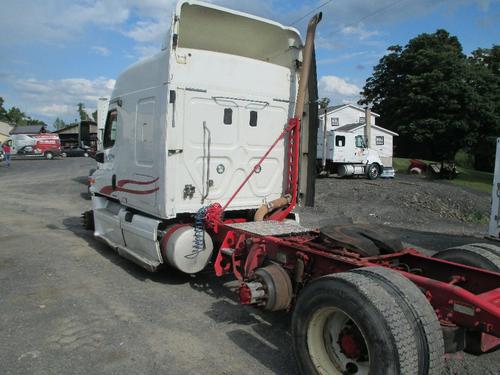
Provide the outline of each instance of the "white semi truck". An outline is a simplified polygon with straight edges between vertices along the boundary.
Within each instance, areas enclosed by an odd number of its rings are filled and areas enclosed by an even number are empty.
[[[364,175],[371,179],[377,179],[383,172],[388,173],[391,171],[386,169],[377,150],[369,148],[366,144],[364,136],[345,131],[331,130],[326,132],[326,139],[323,138],[324,130],[320,128],[318,132],[317,153],[317,168],[319,173],[326,173],[331,174],[336,173],[341,177],[345,177],[357,175]],[[326,144],[326,152],[323,151]]]
[[[300,372],[309,375],[358,373],[382,375],[441,374],[444,364],[445,334],[449,351],[465,349],[464,337],[470,334],[467,344],[473,350],[485,352],[498,346],[500,334],[500,251],[487,255],[498,262],[485,270],[453,263],[456,252],[443,254],[443,260],[422,255],[391,236],[363,226],[329,226],[314,231],[288,219],[299,198],[299,162],[306,150],[301,141],[301,124],[304,120],[304,102],[316,100],[306,97],[311,66],[315,29],[322,16],[320,12],[310,19],[305,45],[296,30],[268,20],[195,1],[182,1],[177,5],[165,46],[160,53],[131,67],[118,78],[110,100],[103,138],[103,151],[95,156],[102,165],[92,176],[92,210],[83,215],[88,228],[94,227],[94,236],[104,241],[124,256],[153,272],[164,263],[187,273],[200,272],[211,259],[216,277],[232,273],[239,281],[238,295],[241,304],[252,304],[271,311],[294,309],[291,324],[292,345]],[[474,248],[475,261],[485,252]],[[212,258],[214,244],[218,250]]]
[[[90,178],[96,237],[106,242],[124,256],[153,271],[165,261],[185,272],[194,273],[204,268],[212,254],[212,241],[208,235],[200,236],[206,251],[190,258],[196,231],[192,226],[176,227],[168,242],[169,258],[161,255],[159,233],[169,232],[174,225],[185,222],[203,206],[228,200],[241,182],[254,168],[262,156],[285,128],[294,111],[302,56],[302,41],[297,30],[262,18],[195,1],[181,1],[177,5],[170,30],[161,51],[153,57],[136,63],[118,77],[109,104],[102,142],[103,151],[95,156],[100,166]],[[285,155],[287,151],[282,141],[272,151],[226,210],[227,214],[249,210],[281,197],[283,190]]]

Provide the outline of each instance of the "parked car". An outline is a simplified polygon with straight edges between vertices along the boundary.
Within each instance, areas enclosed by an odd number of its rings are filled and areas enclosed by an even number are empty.
[[[92,153],[90,148],[74,147],[76,148],[66,148],[62,149],[61,154],[64,157],[89,157]]]

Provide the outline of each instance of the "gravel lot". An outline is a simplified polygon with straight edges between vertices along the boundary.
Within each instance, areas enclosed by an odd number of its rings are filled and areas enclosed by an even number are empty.
[[[251,307],[240,306],[229,289],[230,281],[213,278],[210,271],[196,276],[187,276],[171,271],[151,274],[120,257],[80,228],[79,215],[91,205],[85,198],[87,172],[94,165],[91,159],[71,158],[60,160],[15,160],[10,168],[0,165],[0,366],[1,374],[296,374],[289,332],[289,314],[264,313]],[[394,180],[317,180],[317,208],[301,210],[304,225],[317,225],[327,218],[342,221],[389,223],[405,229],[394,229],[407,242],[431,251],[462,243],[477,242],[477,238],[429,233],[424,230],[445,231],[451,233],[480,233],[486,226],[469,222],[469,211],[488,212],[489,196],[473,195],[460,188],[443,184],[430,185],[411,178],[402,177]],[[495,353],[476,358],[459,353],[448,359],[448,373],[465,374],[496,374],[500,364],[500,356]],[[436,195],[445,203],[449,195],[474,204],[464,212],[459,204],[453,212],[414,204],[412,194],[423,200]]]

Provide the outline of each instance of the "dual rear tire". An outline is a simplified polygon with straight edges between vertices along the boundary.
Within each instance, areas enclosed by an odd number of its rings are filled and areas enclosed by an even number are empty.
[[[444,348],[442,333],[436,315],[425,297],[415,285],[396,272],[380,267],[371,267],[323,277],[313,282],[304,289],[298,299],[292,320],[292,331],[293,343],[298,365],[303,374],[378,374],[382,375],[411,374],[440,374],[444,364],[443,360]]]

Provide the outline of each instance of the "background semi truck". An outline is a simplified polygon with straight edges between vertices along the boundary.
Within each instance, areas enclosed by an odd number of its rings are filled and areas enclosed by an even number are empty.
[[[335,130],[328,130],[326,119],[318,129],[317,146],[317,171],[319,175],[325,175],[336,174],[340,177],[359,176],[365,176],[371,179],[375,179],[380,176],[387,177],[394,177],[395,173],[391,165],[385,165],[378,151],[369,147],[367,140],[370,139],[371,116],[367,111],[365,129],[366,135],[355,134],[349,131]]]
[[[430,258],[405,245],[387,231],[363,225],[329,226],[314,230],[300,225],[293,211],[298,202],[300,160],[304,155],[301,139],[301,126],[307,129],[304,113],[310,82],[315,29],[321,18],[321,12],[309,21],[305,45],[297,30],[265,19],[196,1],[180,1],[176,8],[164,48],[158,55],[133,65],[118,78],[110,100],[103,138],[103,151],[95,156],[101,165],[92,176],[92,209],[83,214],[85,226],[121,255],[154,272],[168,266],[190,274],[198,273],[211,263],[215,276],[231,275],[239,281],[238,296],[241,304],[251,304],[270,311],[293,311],[291,326],[294,353],[301,373],[315,375],[354,373],[383,375],[442,374],[445,353],[466,350],[477,354],[496,349],[500,342],[500,249],[490,245],[476,244],[460,249],[451,249]]]

